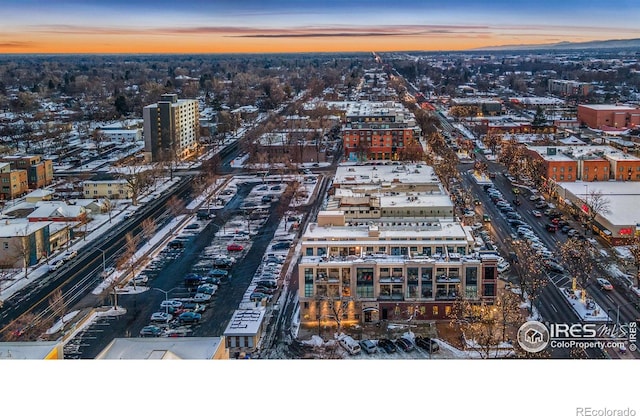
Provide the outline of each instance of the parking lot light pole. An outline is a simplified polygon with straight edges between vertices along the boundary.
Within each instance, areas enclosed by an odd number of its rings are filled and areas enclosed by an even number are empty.
[[[159,291],[165,294],[165,312],[168,313],[168,294],[178,288],[174,288],[167,291],[164,290],[159,288],[152,287],[151,289]]]

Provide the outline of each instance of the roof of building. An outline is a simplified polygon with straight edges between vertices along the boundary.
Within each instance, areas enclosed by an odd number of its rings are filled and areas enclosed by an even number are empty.
[[[608,200],[610,213],[602,215],[613,225],[627,225],[634,226],[640,223],[640,212],[637,208],[640,197],[640,182],[630,181],[617,181],[587,182],[577,181],[575,182],[561,182],[557,184],[561,187],[565,189],[580,199],[584,200],[585,194],[589,195],[593,192],[600,192]]]
[[[50,189],[36,189],[26,195],[25,198],[40,198],[44,197],[49,196],[55,193],[55,191]]]
[[[35,359],[45,359],[53,350],[59,346],[59,341],[38,341],[36,342],[0,342],[0,360],[7,359],[28,359],[26,360]]]
[[[258,334],[264,319],[265,311],[262,307],[262,309],[248,309],[236,310],[233,315],[224,332],[224,336],[252,336]]]
[[[155,359],[161,359],[165,360],[170,359],[213,359],[219,349],[224,347],[223,338],[219,337],[181,337],[137,338],[115,338],[95,359],[136,359],[140,360]]]
[[[36,209],[26,218],[75,218],[84,213],[85,211],[84,207],[80,205],[69,205],[65,202],[61,201],[40,201],[36,203]]]
[[[579,104],[578,108],[582,107],[585,108],[598,111],[622,111],[637,110],[638,108],[631,106],[620,105],[602,104]]]
[[[358,225],[332,226],[318,226],[314,224],[306,229],[303,239],[306,244],[311,239],[318,241],[331,241],[332,245],[338,245],[339,241],[343,241],[347,244],[353,245],[355,240],[379,241],[383,244],[387,244],[391,241],[398,242],[403,240],[408,241],[443,240],[447,238],[455,238],[467,240],[469,238],[473,239],[466,228],[460,223],[454,220],[426,221],[412,221],[407,218],[384,218],[377,221],[370,221],[375,231],[380,233],[374,238],[370,236],[370,225],[366,224]]]
[[[30,235],[36,232],[41,229],[48,227],[51,223],[47,221],[45,222],[29,222],[25,219],[20,219],[10,220],[8,219],[1,223],[0,230],[0,238],[8,238],[21,236]]]
[[[568,161],[573,160],[594,158],[595,157],[606,158],[614,161],[627,160],[639,161],[640,158],[608,145],[592,145],[588,146],[530,146],[527,148],[538,153],[544,160],[555,161]],[[546,154],[549,148],[556,148],[556,154],[552,155]]]
[[[388,183],[393,182],[415,184],[440,183],[432,167],[424,164],[403,164],[399,162],[387,162],[384,164],[367,164],[345,163],[338,165],[334,179],[334,184],[348,185],[351,184],[365,184]]]

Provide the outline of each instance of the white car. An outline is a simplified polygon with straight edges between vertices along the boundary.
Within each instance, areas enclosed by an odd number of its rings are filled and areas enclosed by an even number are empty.
[[[164,300],[166,301],[162,301],[160,307],[163,308],[173,307],[174,308],[178,308],[182,307],[183,303],[181,301],[173,300]]]
[[[612,285],[607,279],[603,278],[597,278],[597,281],[600,287],[604,290],[610,291],[613,290],[613,286]]]
[[[193,297],[193,301],[196,302],[200,303],[201,302],[207,302],[211,300],[212,296],[208,294],[204,293],[196,293]]]
[[[165,323],[170,322],[173,318],[174,317],[170,314],[165,312],[156,312],[151,315],[150,321],[155,322],[160,322]]]
[[[542,217],[542,213],[540,211],[536,210],[532,210],[531,212],[533,216],[540,218],[538,217]]]
[[[62,260],[57,260],[49,266],[50,271],[55,271],[59,269],[64,263],[64,261]]]
[[[68,261],[74,258],[78,255],[78,252],[74,250],[75,251],[70,251],[70,252],[66,254],[63,260],[66,261]]]
[[[507,262],[502,262],[497,265],[497,269],[499,273],[502,273],[510,269],[510,264]]]

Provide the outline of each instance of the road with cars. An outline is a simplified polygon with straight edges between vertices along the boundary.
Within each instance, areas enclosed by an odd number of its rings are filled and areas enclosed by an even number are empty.
[[[496,174],[492,182],[492,187],[499,190],[506,201],[511,201],[511,206],[538,238],[541,243],[554,253],[556,262],[561,263],[557,254],[557,246],[567,240],[568,236],[560,231],[552,233],[545,227],[551,220],[545,215],[535,215],[535,201],[529,200],[532,193],[528,187],[516,186],[506,177],[504,167],[488,160],[489,170]],[[548,283],[534,303],[544,321],[555,323],[576,323],[582,320],[569,304],[560,290],[571,287],[571,278],[565,273],[547,269]],[[474,208],[490,215],[491,221],[486,224],[497,246],[503,254],[511,253],[513,242],[521,238],[513,227],[507,222],[507,217],[491,200],[481,186],[471,179],[470,172],[463,172],[462,176],[464,183],[482,203]],[[612,322],[626,323],[636,320],[640,314],[624,295],[615,290],[604,291],[597,283],[596,276],[606,276],[606,271],[600,267],[605,259],[595,257],[598,266],[594,275],[585,288],[590,296],[613,318]],[[517,273],[520,265],[515,263],[509,273],[511,282],[517,285]],[[603,358],[603,352],[592,348],[585,353],[592,358]],[[569,350],[554,350],[551,355],[558,358],[565,358],[569,356]],[[576,221],[568,217],[568,221],[580,233],[584,232]],[[512,203],[516,198],[521,202],[518,206]],[[594,255],[599,257],[599,251],[593,250]],[[608,355],[615,355],[615,351],[608,351]]]

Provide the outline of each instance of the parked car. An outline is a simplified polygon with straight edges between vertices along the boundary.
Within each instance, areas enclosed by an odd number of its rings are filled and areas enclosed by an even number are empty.
[[[245,248],[242,245],[234,243],[227,245],[227,250],[230,251],[241,251]]]
[[[558,226],[555,224],[551,223],[546,225],[546,228],[548,232],[556,232],[558,230]]]
[[[170,314],[165,312],[156,312],[151,315],[150,321],[154,322],[158,322],[165,323],[170,322],[173,318],[174,317]]]
[[[195,223],[193,223],[186,226],[185,229],[189,230],[193,230],[198,229],[200,228],[199,224]]]
[[[367,339],[362,339],[359,343],[361,347],[361,350],[365,351],[368,354],[373,354],[377,352],[377,348],[375,344],[371,340]]]
[[[275,244],[272,247],[273,250],[284,250],[289,249],[290,245],[290,243],[288,242],[279,242]]]
[[[534,217],[542,217],[542,213],[540,211],[536,210],[532,210],[531,212]]]
[[[613,285],[607,279],[603,278],[597,278],[597,282],[600,287],[604,290],[610,291],[613,290]]]
[[[76,257],[78,254],[78,252],[74,250],[69,252],[68,252],[63,259],[65,261],[69,261]]]
[[[59,269],[64,263],[64,261],[62,260],[57,260],[49,266],[49,270],[51,271],[55,271]]]
[[[351,355],[356,355],[360,353],[361,349],[361,345],[350,336],[346,335],[343,335],[338,338],[338,343]]]
[[[202,292],[194,294],[193,299],[194,302],[199,302],[197,303],[206,302],[211,301],[212,295],[205,293],[200,293]]]
[[[227,270],[215,268],[208,272],[209,276],[216,278],[224,278],[228,277],[229,272]]]
[[[510,265],[507,261],[500,263],[497,266],[497,270],[500,274],[501,273],[508,271],[510,267]]]
[[[184,276],[184,284],[187,286],[197,286],[201,284],[203,280],[203,277],[196,274],[190,273]]]
[[[221,279],[217,277],[207,276],[202,279],[202,284],[206,284],[205,283],[214,285],[219,286],[221,282]]]
[[[178,316],[178,321],[181,323],[198,323],[201,319],[202,315],[199,313],[189,311],[185,312],[184,312]]]
[[[164,300],[166,301],[162,301],[160,307],[163,308],[172,307],[177,308],[182,307],[182,303],[181,301],[173,300]]]
[[[159,327],[154,325],[149,325],[142,328],[139,333],[141,337],[158,337],[162,334],[163,330]]]
[[[271,297],[271,295],[266,293],[258,292],[254,291],[254,292],[250,294],[249,299],[252,302],[262,301],[263,299],[267,299],[268,301]]]
[[[210,284],[203,284],[199,286],[198,287],[196,291],[197,293],[201,293],[209,295],[214,295],[217,289],[217,286]]]
[[[435,352],[439,351],[439,345],[436,341],[426,337],[417,336],[415,342],[416,345],[426,351],[432,353],[430,352]]]
[[[378,340],[378,347],[382,348],[385,352],[390,353],[395,353],[397,350],[396,346],[391,340],[384,338],[382,338]]]
[[[414,345],[412,341],[408,340],[407,338],[403,338],[401,337],[402,338],[397,338],[395,341],[396,346],[401,349],[405,352],[409,352],[413,350],[414,349]]]

